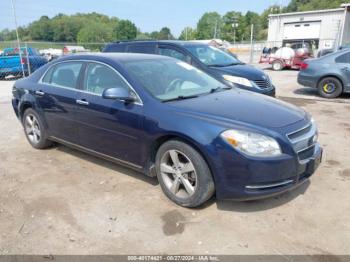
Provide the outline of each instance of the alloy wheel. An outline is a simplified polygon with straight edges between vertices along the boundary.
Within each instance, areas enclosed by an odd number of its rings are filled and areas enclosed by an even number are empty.
[[[37,144],[40,142],[41,136],[41,132],[39,123],[36,117],[32,114],[28,114],[26,117],[25,122],[25,130],[26,134],[31,142],[31,143],[36,144]]]
[[[188,198],[192,196],[195,192],[197,187],[197,176],[195,168],[193,164],[189,158],[183,153],[177,150],[170,150],[165,152],[161,159],[160,164],[160,170],[163,181],[167,188],[171,193],[177,197],[182,198]]]

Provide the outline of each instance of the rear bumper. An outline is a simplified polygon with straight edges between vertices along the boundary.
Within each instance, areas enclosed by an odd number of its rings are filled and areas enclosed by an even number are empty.
[[[322,149],[317,142],[314,153],[307,161],[301,162],[295,157],[285,154],[276,159],[264,160],[248,160],[242,161],[242,159],[234,160],[237,156],[223,154],[224,160],[222,170],[216,180],[216,195],[218,199],[245,201],[270,197],[292,190],[298,187],[306,181],[313,175],[321,162],[322,158]]]
[[[300,85],[308,87],[316,88],[317,86],[317,79],[313,76],[306,74],[302,71],[300,71],[297,78],[297,81]]]

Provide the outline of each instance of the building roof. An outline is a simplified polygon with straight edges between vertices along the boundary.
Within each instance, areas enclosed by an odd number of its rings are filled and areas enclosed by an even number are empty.
[[[277,14],[270,14],[269,17],[278,17],[289,16],[293,16],[298,15],[298,16],[302,15],[311,14],[323,13],[338,12],[344,12],[344,7],[350,6],[350,3],[346,4],[344,4],[343,3],[342,8],[331,9],[319,10],[310,11],[298,12],[283,13]]]

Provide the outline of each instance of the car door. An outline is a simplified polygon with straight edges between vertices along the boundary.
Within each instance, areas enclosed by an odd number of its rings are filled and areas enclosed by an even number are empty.
[[[69,142],[76,143],[78,139],[78,134],[77,125],[75,119],[75,115],[77,108],[76,102],[78,95],[77,88],[83,66],[83,62],[68,61],[66,62],[58,63],[50,68],[39,82],[38,87],[35,91],[36,100],[44,116],[44,118],[47,124],[50,135]]]
[[[79,108],[77,112],[77,119],[79,123],[79,144],[84,147],[91,150],[130,163],[134,163],[137,167],[141,167],[140,146],[143,134],[142,126],[143,112],[142,102],[127,103],[117,100],[105,99],[101,96],[105,89],[118,87],[132,90],[130,85],[126,81],[116,70],[107,65],[93,62],[86,65],[83,90],[80,90],[78,100]]]

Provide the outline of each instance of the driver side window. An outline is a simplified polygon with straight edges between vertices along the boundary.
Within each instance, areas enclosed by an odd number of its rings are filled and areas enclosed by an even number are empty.
[[[158,51],[159,56],[160,55],[167,56],[178,59],[179,60],[183,60],[181,61],[187,62],[188,59],[186,55],[176,50],[170,48],[166,48],[160,47]]]
[[[124,81],[122,77],[113,70],[107,66],[101,64],[95,63],[89,63],[86,70],[86,74],[84,86],[84,90],[94,94],[101,95],[105,89],[118,87],[123,88],[129,90],[128,84]]]

